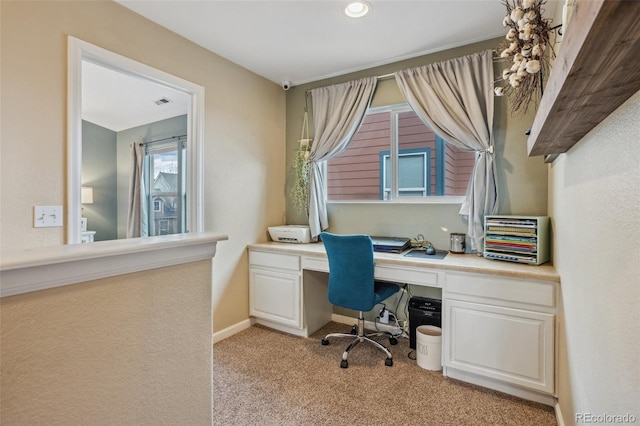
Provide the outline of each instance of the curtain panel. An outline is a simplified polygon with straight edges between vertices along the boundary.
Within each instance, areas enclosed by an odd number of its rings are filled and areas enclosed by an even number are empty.
[[[129,199],[127,229],[127,238],[147,236],[147,211],[145,199],[145,189],[143,177],[144,172],[143,170],[144,164],[145,148],[143,144],[137,142],[132,144],[131,149],[131,170],[130,174],[131,178],[129,189]]]
[[[326,195],[324,169],[324,163],[342,152],[347,146],[360,125],[369,105],[377,83],[377,77],[369,77],[344,83],[311,90],[313,115],[314,140],[310,151],[309,204],[309,224],[312,238],[317,239],[321,232],[329,227],[326,205]]]
[[[463,150],[476,152],[474,169],[467,190],[464,202],[459,213],[468,219],[468,232],[472,248],[482,252],[484,232],[484,215],[496,213],[498,199],[495,164],[493,154],[493,120],[494,112],[492,50],[482,52],[450,60],[396,72],[395,77],[401,92],[411,107],[426,125],[447,142]]]

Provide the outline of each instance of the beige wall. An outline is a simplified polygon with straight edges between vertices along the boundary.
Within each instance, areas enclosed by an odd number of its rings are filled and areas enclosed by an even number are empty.
[[[638,143],[640,108],[640,91],[590,132],[566,154],[560,156],[550,168],[550,209],[555,234],[554,263],[561,276],[561,300],[563,312],[559,345],[559,402],[565,424],[576,424],[576,413],[584,413],[617,415],[632,414],[640,421],[640,310],[640,245],[640,222],[638,217],[640,205],[640,147]]]
[[[285,95],[280,87],[190,42],[111,1],[61,2],[1,1],[0,6],[1,20],[1,201],[1,243],[4,250],[63,244],[66,228],[33,228],[33,205],[66,205],[66,93],[67,35],[73,36],[203,86],[205,90],[204,178],[205,230],[228,234],[230,238],[219,245],[213,275],[215,317],[215,329],[219,330],[248,318],[248,283],[246,243],[266,240],[265,226],[284,222],[284,181]]]
[[[161,424],[210,425],[212,393],[211,261],[207,260],[2,298],[0,302],[1,340],[1,407],[3,425],[156,425]]]
[[[498,175],[499,199],[499,214],[514,214],[547,215],[547,178],[546,167],[541,157],[527,158],[525,132],[533,121],[533,114],[511,117],[508,111],[505,98],[496,98],[494,122],[494,134]],[[366,204],[328,204],[330,231],[340,233],[358,232],[381,235],[389,235],[413,237],[421,233],[439,248],[448,249],[450,232],[467,232],[466,222],[458,214],[460,204],[398,204],[394,205]],[[294,179],[292,168],[293,155],[300,137],[304,108],[304,92],[311,89],[367,76],[383,75],[408,68],[445,60],[489,49],[495,49],[501,40],[494,39],[383,66],[343,76],[294,87],[287,92],[287,176],[287,190],[291,189]],[[371,105],[378,106],[404,102],[393,78],[380,81]],[[287,202],[287,223],[304,223],[306,217]],[[501,66],[496,64],[496,76],[500,73]]]

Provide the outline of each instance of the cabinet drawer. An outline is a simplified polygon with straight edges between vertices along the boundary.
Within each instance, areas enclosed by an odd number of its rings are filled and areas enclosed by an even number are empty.
[[[329,266],[327,258],[313,257],[302,257],[302,268],[306,270],[311,270],[323,272],[329,272]]]
[[[420,268],[396,267],[392,265],[380,265],[376,264],[374,271],[375,279],[394,282],[436,287],[441,287],[440,273]],[[312,270],[324,272],[329,272],[329,266],[327,258],[311,257],[302,257],[302,267],[306,270]]]
[[[434,287],[442,287],[442,281],[438,272],[427,270],[423,268],[396,267],[392,265],[380,265],[376,264],[374,274],[376,279],[392,281],[393,282],[404,283]]]
[[[300,271],[300,256],[251,250],[249,253],[249,262],[251,266],[259,266],[297,271]]]
[[[548,307],[555,307],[555,284],[550,282],[491,276],[492,275],[469,274],[453,272],[447,272],[445,289],[446,297],[454,298],[458,295],[465,295],[498,301],[514,302],[518,303]]]

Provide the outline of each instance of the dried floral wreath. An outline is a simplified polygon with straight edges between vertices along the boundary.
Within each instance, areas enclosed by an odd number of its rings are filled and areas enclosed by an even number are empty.
[[[505,86],[497,86],[494,90],[497,96],[507,95],[511,102],[511,114],[522,112],[526,113],[531,104],[537,104],[542,94],[544,78],[548,73],[550,67],[549,62],[554,54],[553,47],[549,42],[550,25],[551,20],[543,18],[545,0],[505,0],[504,4],[507,12],[502,25],[509,28],[504,41],[500,44],[496,53],[501,61],[505,62],[511,66],[504,69],[501,76],[497,78],[496,82],[505,82]]]

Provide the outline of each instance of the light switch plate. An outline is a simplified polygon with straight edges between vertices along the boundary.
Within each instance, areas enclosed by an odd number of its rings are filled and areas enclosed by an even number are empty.
[[[63,213],[62,206],[34,206],[34,227],[63,227]]]

